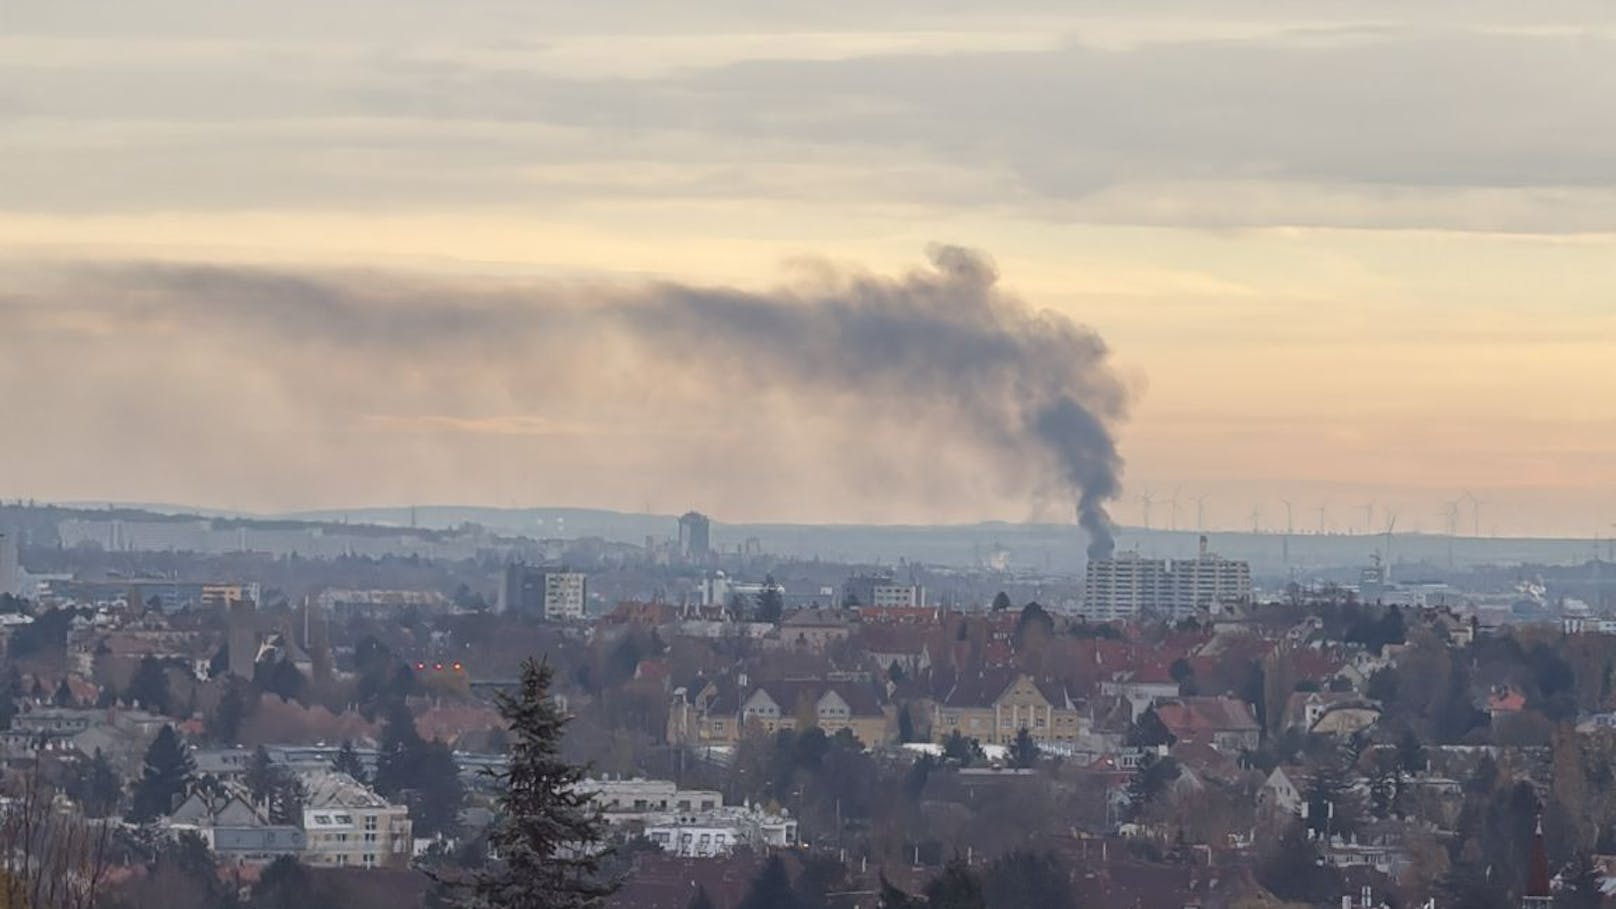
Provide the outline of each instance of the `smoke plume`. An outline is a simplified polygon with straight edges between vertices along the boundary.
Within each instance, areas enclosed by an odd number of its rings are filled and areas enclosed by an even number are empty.
[[[646,285],[441,283],[388,274],[327,274],[216,266],[132,265],[61,267],[0,297],[0,315],[41,344],[79,333],[163,340],[150,369],[180,369],[179,344],[234,351],[234,370],[257,365],[284,389],[251,417],[299,424],[322,412],[346,422],[411,410],[415,419],[478,427],[490,398],[554,435],[564,435],[568,402],[593,397],[592,416],[616,406],[628,387],[654,412],[668,396],[735,401],[726,414],[786,407],[805,414],[853,414],[889,435],[909,425],[929,427],[924,444],[903,455],[916,463],[969,457],[974,470],[1029,495],[1072,497],[1093,558],[1109,555],[1114,543],[1106,505],[1118,495],[1121,464],[1112,430],[1126,415],[1127,395],[1100,337],[1062,314],[1036,310],[999,288],[994,266],[980,253],[956,247],[936,247],[927,266],[893,278],[820,266],[787,286],[761,293],[664,283]],[[856,449],[826,463],[857,465]],[[205,393],[192,382],[185,395]]]

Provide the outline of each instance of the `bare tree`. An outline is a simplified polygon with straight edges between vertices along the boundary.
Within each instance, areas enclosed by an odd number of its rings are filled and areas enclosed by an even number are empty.
[[[110,864],[113,821],[91,819],[43,780],[37,758],[31,767],[4,781],[4,798],[0,800],[0,888],[5,906],[35,909],[92,909]]]

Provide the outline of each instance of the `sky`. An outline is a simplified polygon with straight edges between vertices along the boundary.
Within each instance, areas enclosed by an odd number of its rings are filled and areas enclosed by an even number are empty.
[[[1492,534],[1607,536],[1616,530],[1616,8],[1602,2],[1061,2],[715,3],[362,0],[238,5],[207,0],[5,0],[0,5],[0,428],[0,496],[66,501],[157,501],[264,511],[388,504],[571,505],[674,512],[695,506],[726,520],[899,523],[1070,518],[1071,496],[1036,444],[990,437],[960,409],[972,385],[946,366],[957,352],[892,342],[950,378],[922,391],[878,369],[869,385],[831,383],[791,357],[790,337],[750,346],[737,331],[630,332],[603,317],[695,299],[833,310],[855,290],[946,306],[958,289],[933,259],[940,243],[965,248],[996,277],[972,293],[996,331],[1040,318],[1079,341],[1078,395],[1116,436],[1122,483],[1111,513],[1123,523],[1173,524],[1221,527],[1284,526],[1286,500],[1299,530],[1447,529],[1447,503],[1459,500],[1457,529]],[[1008,395],[1048,372],[1028,365],[993,390]]]

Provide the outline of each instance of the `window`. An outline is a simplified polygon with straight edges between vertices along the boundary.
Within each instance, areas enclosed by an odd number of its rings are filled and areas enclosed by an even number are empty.
[[[376,864],[376,855],[373,853],[367,853],[363,855],[363,863],[366,868],[373,868]]]
[[[376,815],[367,815],[364,819],[364,829],[367,831],[375,831],[377,828],[378,820]]]
[[[378,840],[378,835],[373,832],[368,832],[364,834],[364,843],[376,843]]]

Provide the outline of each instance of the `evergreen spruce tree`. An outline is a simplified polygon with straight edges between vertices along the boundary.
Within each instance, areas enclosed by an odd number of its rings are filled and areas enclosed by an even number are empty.
[[[1039,754],[1039,747],[1026,726],[1019,729],[1010,749],[1010,759],[1013,766],[1019,769],[1035,768]]]
[[[194,777],[195,765],[187,749],[172,726],[165,725],[146,752],[142,776],[135,786],[130,820],[139,823],[149,822],[167,814],[172,810],[176,798],[184,793]]]
[[[146,710],[156,713],[169,713],[171,697],[167,675],[161,663],[153,657],[148,655],[141,660],[130,683],[127,695],[130,700]]]
[[[301,825],[303,818],[303,807],[308,793],[299,778],[287,768],[277,766],[273,775],[273,782],[267,800],[267,813],[271,823],[285,825]]]
[[[83,790],[80,800],[88,816],[99,818],[111,816],[117,809],[122,793],[122,779],[101,750],[97,747],[85,772]]]
[[[550,698],[552,671],[548,664],[529,660],[524,663],[518,692],[498,694],[498,707],[510,730],[511,743],[507,768],[493,774],[504,790],[498,801],[502,816],[491,832],[490,845],[501,860],[493,867],[476,875],[464,905],[481,909],[594,909],[617,888],[614,882],[599,879],[605,823],[589,796],[576,789],[585,771],[560,759],[559,752],[567,719]]]
[[[413,784],[415,758],[424,743],[415,726],[412,714],[403,698],[394,698],[383,707],[383,724],[379,738],[377,766],[373,787],[383,796],[392,797]]]
[[[778,623],[782,617],[784,609],[784,598],[782,590],[775,580],[772,575],[768,575],[762,590],[758,596],[757,607],[754,617],[756,621]]]
[[[65,675],[57,687],[53,697],[53,705],[59,707],[72,707],[77,705],[77,700],[73,693]]]
[[[214,713],[208,722],[208,732],[216,742],[226,745],[233,745],[238,739],[241,727],[248,714],[250,705],[248,683],[236,676],[230,676],[225,683],[225,689]]]
[[[276,782],[276,772],[266,748],[261,745],[255,751],[245,770],[242,781],[255,803],[262,805],[268,802]]]
[[[366,783],[368,775],[365,767],[350,740],[344,740],[333,762],[332,769],[337,772],[343,773],[362,783]]]

